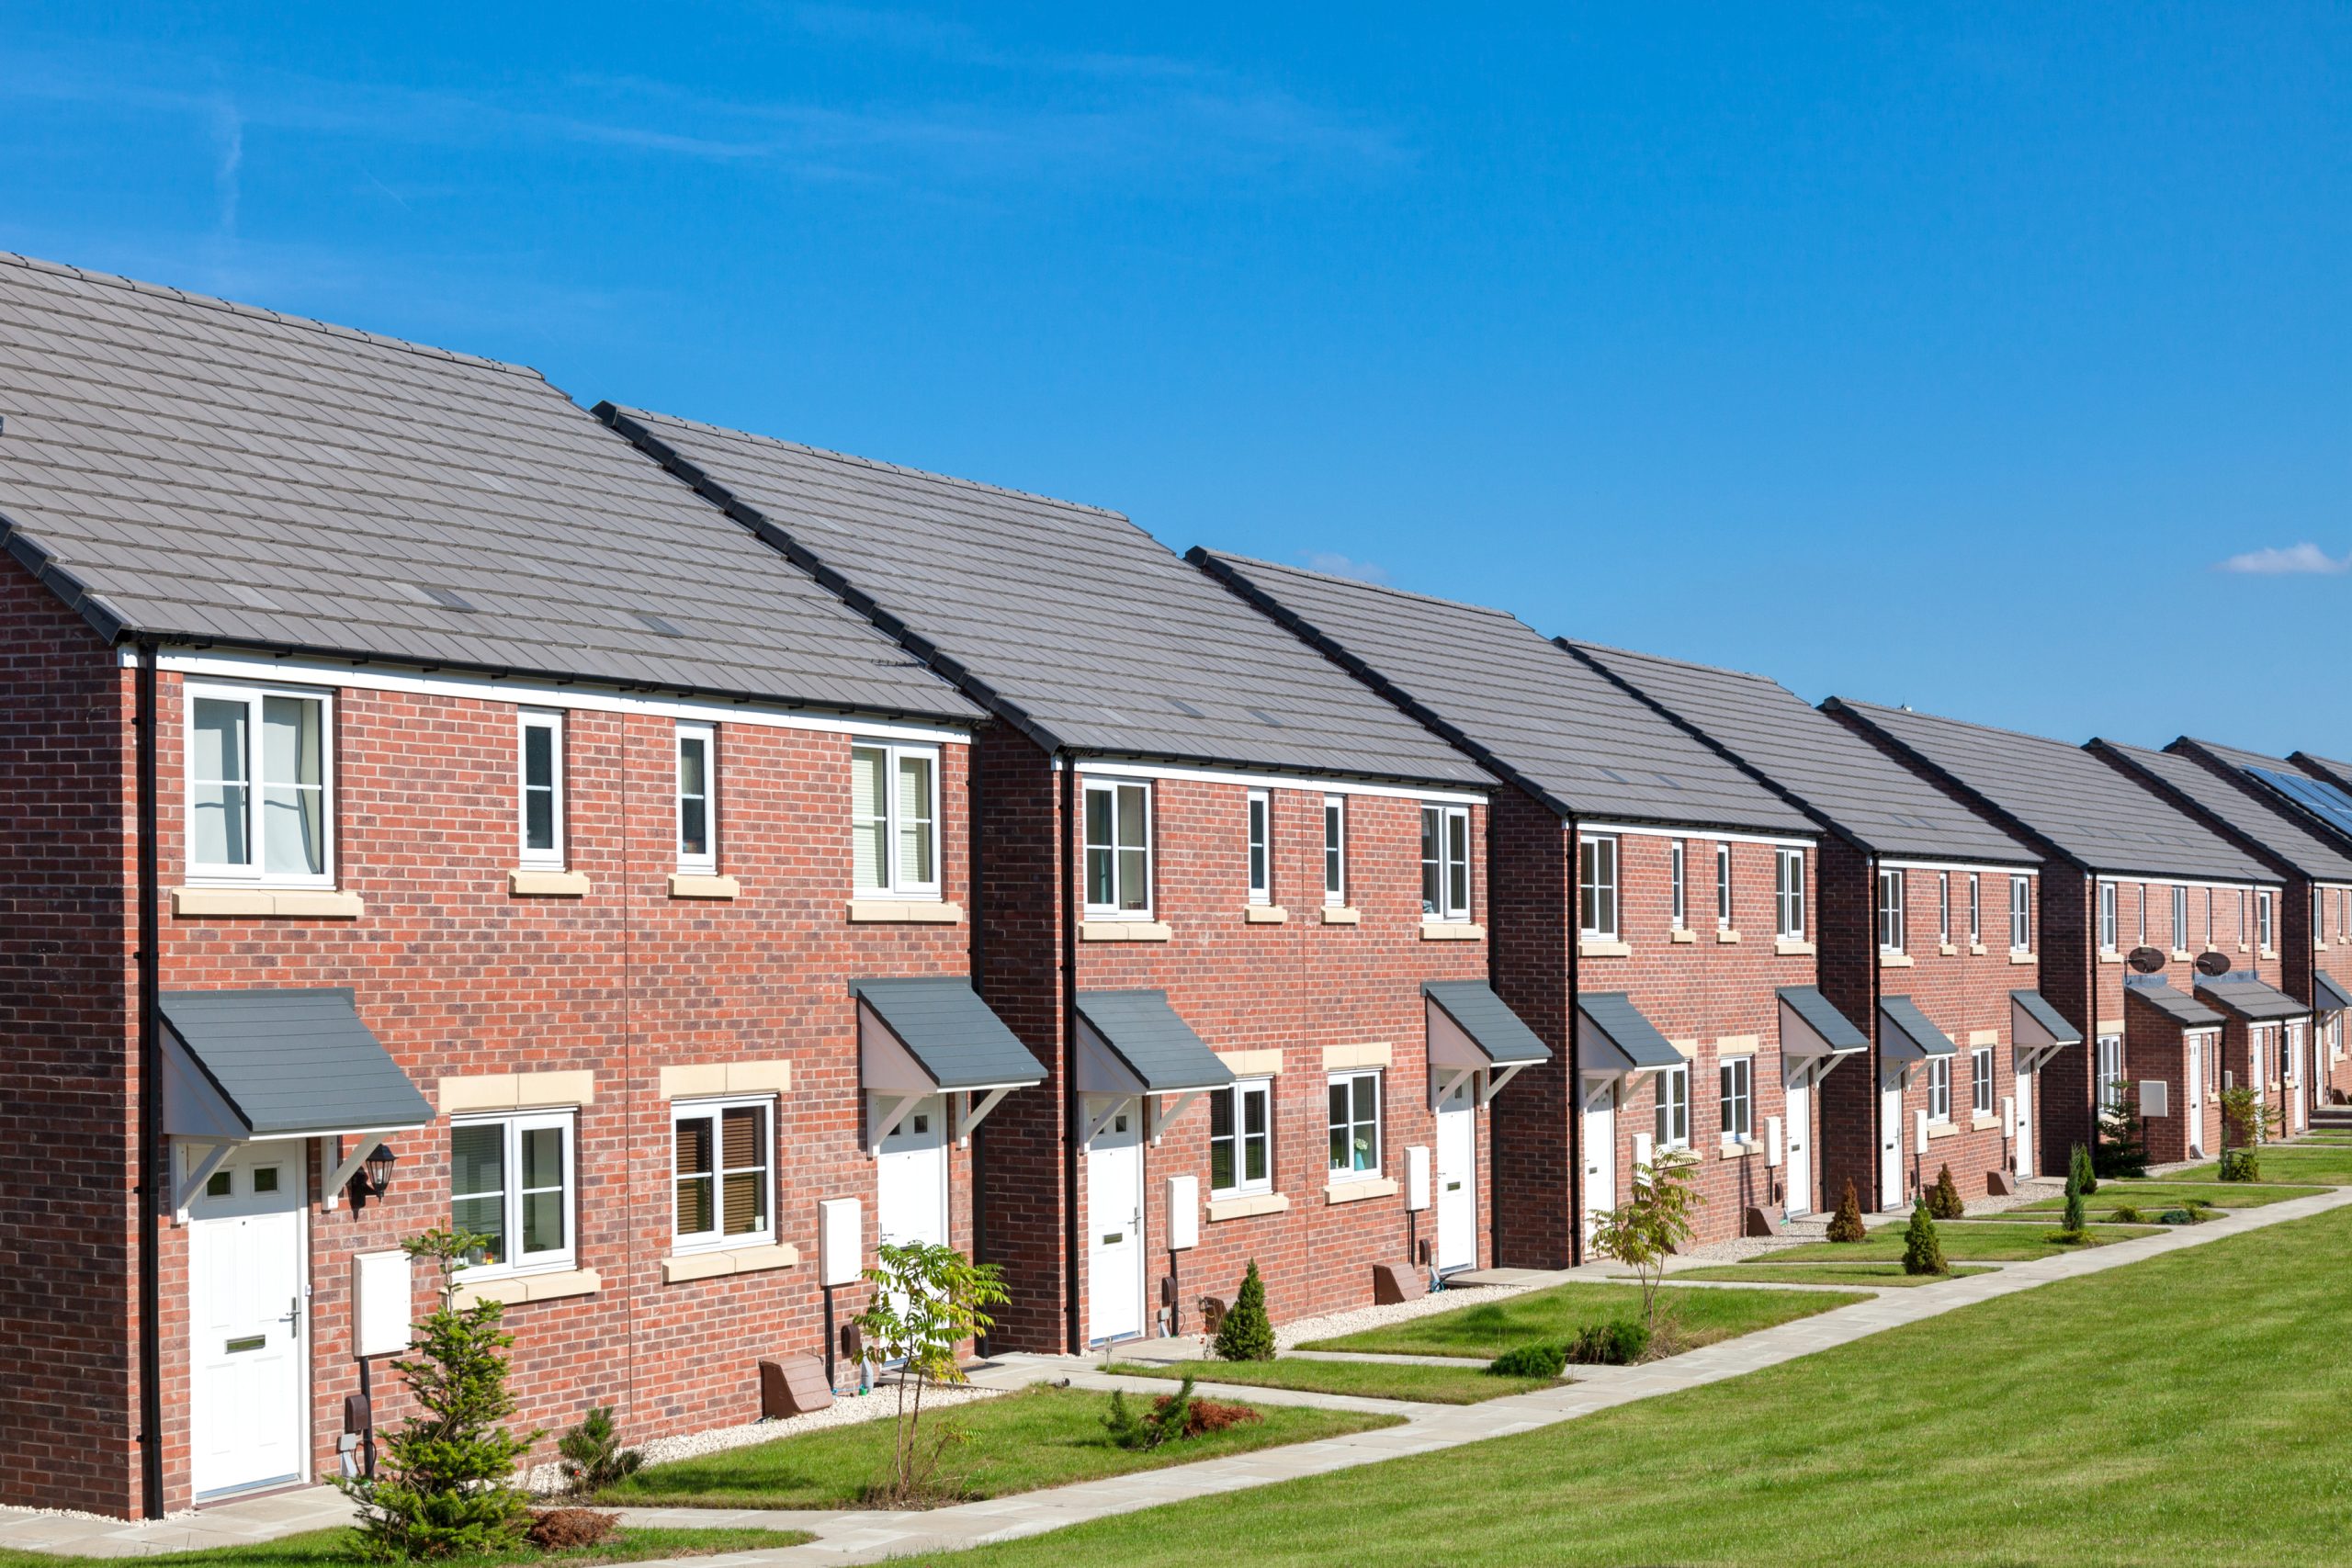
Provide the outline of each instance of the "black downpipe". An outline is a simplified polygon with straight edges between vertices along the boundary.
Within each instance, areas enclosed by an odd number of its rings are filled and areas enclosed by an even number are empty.
[[[1076,1044],[1076,921],[1083,912],[1077,884],[1082,873],[1069,852],[1077,829],[1075,769],[1072,759],[1062,758],[1059,830],[1054,857],[1060,868],[1057,897],[1062,911],[1060,997],[1057,998],[1061,1017],[1060,1108],[1064,1195],[1064,1264],[1068,1353],[1084,1354],[1079,1291],[1080,1228],[1079,1221],[1079,1158],[1077,1118],[1080,1104],[1073,1082]]]
[[[136,805],[138,910],[139,1110],[137,1148],[140,1275],[139,1313],[140,1442],[141,1450],[141,1516],[147,1518],[164,1517],[164,1461],[161,1337],[160,1240],[157,1228],[159,1170],[167,1182],[168,1169],[158,1157],[162,1138],[159,886],[157,809],[157,701],[156,647],[141,644],[136,676]]]

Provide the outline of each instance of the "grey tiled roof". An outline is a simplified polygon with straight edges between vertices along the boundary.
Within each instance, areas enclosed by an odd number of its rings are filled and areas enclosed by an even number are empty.
[[[2233,975],[2211,978],[2199,976],[2196,983],[2197,996],[2258,1022],[2301,1018],[2312,1010],[2306,1005],[2250,975]]]
[[[2045,840],[2062,856],[2093,871],[2209,880],[2276,881],[2275,874],[2089,750],[2058,740],[1834,697],[1826,706],[1849,714],[2023,829]]]
[[[163,992],[160,1000],[165,1021],[202,1073],[255,1137],[313,1132],[368,1132],[427,1126],[435,1111],[356,1014],[354,991],[347,987]]]
[[[2193,756],[2099,740],[2091,744],[2149,778],[2160,788],[2182,796],[2211,818],[2261,846],[2285,866],[2309,878],[2333,882],[2352,882],[2352,857],[2290,818],[2285,800],[2273,807],[2269,791],[2258,797],[2242,770],[2250,765],[2293,773],[2288,762],[2198,742],[2175,742],[2202,750],[2234,772],[2237,782],[2218,775]]]
[[[955,1090],[1034,1085],[1043,1081],[1046,1075],[1036,1059],[964,979],[949,976],[861,979],[851,983],[851,992],[871,1009],[943,1090]]]
[[[964,717],[977,711],[805,574],[790,569],[689,495],[533,372],[154,287],[0,254],[0,530],[9,548],[106,634],[337,655],[739,696],[842,711]]]
[[[1837,721],[1768,677],[1586,643],[1564,641],[1564,645],[1679,720],[1865,851],[1888,857],[2030,865],[2040,857],[2008,833],[1888,756]]]
[[[1882,1025],[1882,1055],[1891,1059],[1914,1059],[1957,1055],[1957,1044],[1906,996],[1882,995],[1879,1004]]]
[[[2331,760],[2300,749],[2291,754],[2291,761],[2305,771],[2347,790],[2352,790],[2352,763]]]
[[[1624,992],[1583,992],[1577,998],[1581,1026],[1590,1026],[1623,1060],[1605,1064],[1579,1057],[1578,1070],[1634,1071],[1677,1066],[1686,1059]]]
[[[1442,1010],[1497,1064],[1532,1064],[1549,1060],[1551,1053],[1538,1036],[1504,1003],[1485,980],[1426,981],[1422,988],[1426,997]]]
[[[2060,1043],[2080,1043],[2083,1032],[2071,1023],[2038,991],[2030,989],[2012,989],[2009,993],[2014,1008],[2026,1013],[2052,1040]]]
[[[1778,1000],[1835,1055],[1867,1049],[1868,1037],[1814,987],[1793,986],[1777,987]],[[1782,1037],[1783,1053],[1792,1055],[1801,1054],[1792,1050],[1784,1026]]]
[[[1504,613],[1197,548],[1189,558],[1505,776],[1544,798],[1563,815],[1814,834],[1817,825],[1729,762],[1519,620]]]
[[[597,413],[771,543],[803,563],[1044,747],[1086,753],[1487,787],[1491,779],[1325,660],[1270,626],[1120,514],[604,403]]]
[[[2173,1022],[2188,1027],[2204,1027],[2223,1024],[2224,1015],[2160,979],[2131,978],[2125,982],[2125,996],[2142,1001],[2162,1012]]]
[[[2324,971],[2314,970],[2312,976],[2314,984],[2313,1006],[2321,1011],[2352,1009],[2352,993],[2347,993],[2345,987]]]
[[[1082,990],[1076,995],[1077,1012],[1148,1091],[1173,1092],[1227,1086],[1235,1080],[1232,1070],[1172,1009],[1163,989]]]

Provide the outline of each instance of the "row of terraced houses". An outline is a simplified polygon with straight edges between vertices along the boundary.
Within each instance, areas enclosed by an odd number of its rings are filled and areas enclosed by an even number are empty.
[[[2059,1170],[2128,1082],[2157,1158],[2216,1153],[2224,1085],[2258,1085],[2290,1130],[2352,1087],[2352,766],[2204,743],[2073,745],[1851,701],[1810,705],[1769,679],[1545,636],[1505,614],[1205,550],[1179,559],[1119,514],[568,397],[528,370],[13,256],[0,259],[0,1118],[24,1150],[4,1210],[0,1502],[142,1515],[332,1472],[356,1393],[397,1416],[380,1358],[429,1290],[398,1247],[436,1225],[485,1236],[461,1289],[505,1303],[524,1421],[556,1429],[608,1403],[633,1440],[752,1419],[761,1359],[824,1350],[882,1241],[936,1240],[1001,1267],[1012,1295],[986,1348],[1056,1350],[1192,1330],[1255,1259],[1278,1319],[1348,1308],[1468,1269],[1573,1265],[1638,1168],[1674,1149],[1696,1158],[1702,1240],[1767,1232],[1838,1201],[1901,1210],[1946,1166],[1972,1196]]]

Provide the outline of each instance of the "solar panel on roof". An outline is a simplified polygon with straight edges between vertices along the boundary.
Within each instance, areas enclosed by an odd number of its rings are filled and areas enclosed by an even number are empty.
[[[2340,832],[2352,837],[2352,795],[2333,784],[2302,775],[2267,769],[2249,768],[2246,772],[2286,796]]]

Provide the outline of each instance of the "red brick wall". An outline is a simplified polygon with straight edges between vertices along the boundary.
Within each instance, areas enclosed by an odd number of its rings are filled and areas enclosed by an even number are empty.
[[[1493,984],[1500,997],[1553,1053],[1548,1063],[1521,1071],[1495,1103],[1492,1113],[1497,1185],[1509,1196],[1497,1232],[1497,1262],[1512,1267],[1560,1268],[1575,1262],[1578,1235],[1578,1126],[1571,1086],[1570,987],[1575,940],[1573,840],[1558,814],[1518,789],[1503,789],[1495,795],[1488,848]]]
[[[1876,1123],[1878,1113],[1874,861],[1849,842],[1833,838],[1823,841],[1818,873],[1819,988],[1833,1007],[1872,1038],[1871,1051],[1832,1069],[1818,1088],[1824,1208],[1834,1212],[1849,1181],[1864,1213],[1876,1207],[1878,1177]]]
[[[0,751],[9,759],[0,796],[0,1132],[16,1154],[0,1219],[9,1267],[0,1272],[0,1331],[13,1365],[0,1383],[0,1504],[128,1513],[136,1507],[139,1467],[136,1370],[134,982],[130,887],[134,873],[130,680],[103,642],[13,560],[0,555]]]

